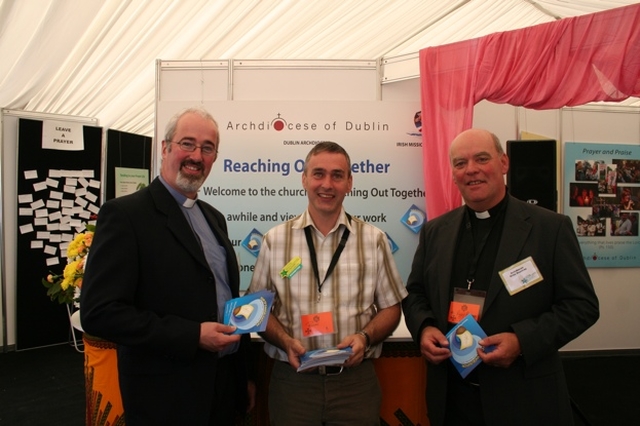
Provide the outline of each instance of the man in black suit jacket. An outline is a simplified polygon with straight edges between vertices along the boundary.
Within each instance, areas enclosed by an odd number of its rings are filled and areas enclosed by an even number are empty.
[[[481,129],[470,129],[460,134],[451,144],[450,157],[454,181],[461,192],[466,205],[427,222],[423,227],[407,285],[409,296],[402,302],[407,327],[428,363],[427,376],[427,407],[431,425],[521,425],[541,426],[573,424],[569,397],[558,350],[590,327],[599,317],[598,302],[569,218],[511,197],[507,192],[503,176],[508,171],[509,161],[496,136]],[[460,313],[475,310],[488,337],[478,342],[477,355],[483,362],[464,380],[448,360],[452,353],[446,334],[460,318]],[[523,279],[532,276],[543,277],[535,284],[517,288],[508,278],[509,274]],[[482,348],[494,344],[495,350],[485,353]],[[517,275],[525,269],[527,277]],[[522,268],[522,260],[530,261]]]
[[[223,215],[213,207],[197,199],[197,192],[207,177],[216,158],[219,145],[218,125],[208,112],[195,108],[179,113],[169,122],[162,146],[162,165],[160,175],[147,187],[133,194],[111,200],[102,206],[86,268],[81,297],[81,321],[85,332],[117,343],[119,381],[127,425],[232,425],[236,412],[247,410],[248,392],[245,356],[249,344],[248,335],[231,335],[235,328],[221,323],[223,302],[239,295],[239,269]]]

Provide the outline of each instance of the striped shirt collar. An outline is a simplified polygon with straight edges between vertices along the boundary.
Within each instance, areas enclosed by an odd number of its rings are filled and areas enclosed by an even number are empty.
[[[292,229],[303,229],[308,226],[313,226],[317,231],[317,228],[307,208],[302,214],[292,220]],[[329,233],[334,232],[339,229],[340,225],[343,225],[354,235],[356,230],[349,221],[346,214],[344,208],[342,208],[338,219],[336,223]]]

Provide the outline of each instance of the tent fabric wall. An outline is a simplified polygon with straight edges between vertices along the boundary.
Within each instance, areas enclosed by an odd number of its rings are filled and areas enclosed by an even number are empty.
[[[423,151],[425,168],[424,173],[427,204],[427,217],[431,219],[461,205],[461,197],[450,176],[448,153],[450,143],[458,133],[472,126],[474,105],[484,99],[497,103],[504,103],[536,109],[556,109],[565,106],[575,106],[594,101],[617,101],[640,95],[640,5],[634,5],[513,31],[493,34],[477,39],[421,50],[420,58],[423,128]]]
[[[417,53],[419,49],[461,41],[501,31],[513,30],[636,3],[640,0],[329,0],[317,1],[291,0],[108,0],[96,1],[60,0],[0,0],[0,107],[42,113],[97,117],[102,127],[149,136],[153,135],[155,82],[154,63],[157,59],[198,60],[308,60],[379,60],[381,64],[389,57]],[[417,56],[407,70],[393,78],[416,77],[418,73]]]

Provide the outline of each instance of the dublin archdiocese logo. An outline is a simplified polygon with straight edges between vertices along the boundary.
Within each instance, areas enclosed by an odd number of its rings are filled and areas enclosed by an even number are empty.
[[[281,116],[279,112],[276,118],[271,121],[271,125],[274,130],[278,131],[282,131],[286,127],[287,123]]]

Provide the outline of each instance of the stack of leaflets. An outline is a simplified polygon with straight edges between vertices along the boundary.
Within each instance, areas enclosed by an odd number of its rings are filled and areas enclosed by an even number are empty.
[[[478,342],[487,336],[487,335],[470,313],[454,326],[446,335],[452,355],[451,360],[453,364],[462,377],[465,377],[482,362],[477,353],[477,348],[481,347]],[[492,346],[484,347],[484,352],[490,352],[496,347]]]
[[[236,330],[231,334],[242,334],[265,331],[274,297],[274,293],[267,290],[260,291],[227,301],[225,305],[223,320],[223,324],[236,326]]]
[[[337,347],[329,347],[331,348],[326,348],[308,351],[300,357],[301,364],[297,370],[299,372],[320,366],[339,366],[343,364],[352,353],[351,347],[347,347],[339,350]]]

